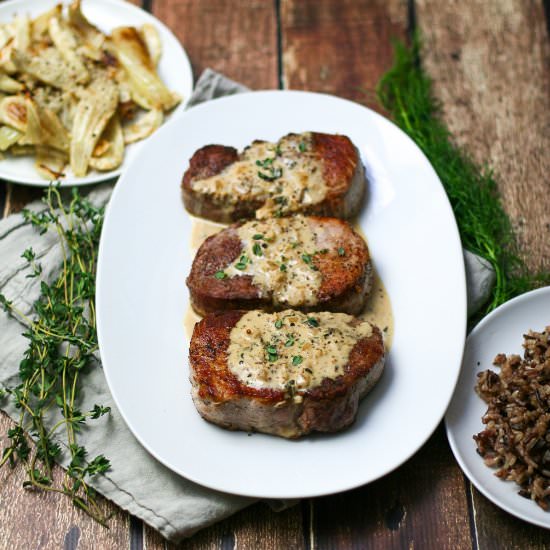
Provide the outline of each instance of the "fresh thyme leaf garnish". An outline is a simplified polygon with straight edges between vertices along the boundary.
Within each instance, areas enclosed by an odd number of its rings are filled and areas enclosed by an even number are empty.
[[[272,362],[276,361],[278,358],[278,353],[276,347],[272,345],[268,345],[266,348],[266,351],[268,358],[269,361]]]
[[[312,317],[308,317],[306,321],[306,322],[309,326],[314,327],[314,328],[319,326],[319,321],[316,319]]]
[[[219,270],[214,274],[215,278],[220,280],[223,279],[227,278],[227,274],[222,270]]]
[[[285,347],[291,347],[295,342],[295,338],[292,334],[288,334],[287,336],[288,338],[285,342]]]
[[[292,364],[293,366],[297,366],[301,364],[303,361],[303,357],[299,355],[295,356],[293,356],[292,360]]]
[[[256,160],[256,165],[264,170],[264,172],[258,170],[257,174],[260,178],[266,181],[274,181],[282,176],[282,168],[273,166],[273,162],[276,158],[267,158],[263,160]]]
[[[243,271],[246,269],[247,265],[250,261],[250,260],[247,256],[243,254],[239,259],[239,263],[238,261],[235,265],[236,270],[237,269]]]
[[[441,118],[441,108],[433,94],[430,79],[420,64],[420,42],[417,36],[410,48],[398,43],[396,47],[394,65],[382,78],[377,87],[378,100],[390,114],[399,127],[411,137],[427,156],[442,182],[450,201],[458,224],[463,246],[488,260],[495,270],[496,282],[485,310],[486,313],[513,297],[534,288],[550,284],[550,272],[530,273],[519,255],[516,237],[509,218],[503,208],[496,183],[497,177],[492,172],[477,165],[463,148],[457,145]]]
[[[263,253],[261,245],[259,243],[255,243],[252,248],[253,252],[256,256],[263,256]]]
[[[35,254],[31,246],[25,250],[21,256],[22,258],[26,259],[30,266],[31,266],[32,272],[25,277],[27,278],[33,278],[39,276],[42,272],[42,265],[35,263]]]
[[[88,459],[86,449],[77,443],[78,435],[84,425],[109,413],[109,407],[95,405],[91,411],[81,411],[78,407],[82,371],[95,365],[93,354],[98,349],[94,298],[95,294],[94,281],[99,240],[103,218],[103,208],[96,208],[74,190],[70,201],[63,201],[57,185],[49,187],[43,200],[47,208],[41,212],[23,211],[24,218],[42,234],[50,229],[58,233],[63,253],[63,262],[59,276],[51,282],[40,281],[41,295],[35,303],[32,319],[22,313],[4,296],[0,294],[0,303],[9,314],[27,326],[24,336],[29,342],[19,368],[20,384],[5,390],[6,396],[13,400],[20,413],[17,425],[7,431],[8,442],[3,451],[0,466],[7,463],[14,468],[18,463],[28,472],[23,486],[66,494],[73,503],[102,524],[106,524],[107,518],[95,498],[95,492],[88,484],[91,477],[106,472],[110,466],[109,462],[102,454]],[[63,480],[56,482],[52,475],[53,464],[62,451],[56,437],[67,440],[70,463]],[[21,254],[29,263],[32,277],[40,276],[41,268],[35,261],[35,253],[30,247]],[[46,426],[46,416],[54,418],[55,424]],[[28,432],[35,438],[36,445],[31,447]]]
[[[275,159],[273,158],[267,158],[263,160],[256,160],[256,165],[262,168],[264,168],[268,169],[272,164]]]

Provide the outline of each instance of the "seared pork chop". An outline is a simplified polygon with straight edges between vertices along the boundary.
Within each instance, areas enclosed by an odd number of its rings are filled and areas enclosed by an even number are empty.
[[[290,307],[306,311],[332,311],[356,314],[362,310],[372,285],[373,271],[367,245],[346,221],[333,218],[297,216],[256,220],[234,225],[208,238],[197,251],[187,283],[190,291],[192,307],[201,315],[216,311],[231,309],[255,309],[277,310]]]
[[[334,432],[349,426],[355,419],[359,403],[380,378],[384,365],[384,345],[380,330],[369,323],[341,313],[326,313],[306,314],[290,310],[270,314],[259,311],[229,311],[208,316],[195,325],[190,347],[192,395],[195,406],[203,418],[228,429],[263,432],[289,438],[296,438],[312,432]]]
[[[310,132],[299,134],[288,134],[275,143],[256,140],[240,153],[234,148],[221,145],[208,145],[195,152],[183,177],[182,194],[184,205],[190,213],[218,222],[229,223],[243,219],[277,216],[299,213],[347,218],[352,217],[359,211],[366,184],[364,168],[356,148],[347,136]]]

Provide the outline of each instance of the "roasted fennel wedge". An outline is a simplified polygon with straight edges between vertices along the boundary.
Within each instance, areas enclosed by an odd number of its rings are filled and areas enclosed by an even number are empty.
[[[23,13],[16,14],[12,21],[0,24],[0,151],[7,153],[2,157],[34,155],[37,172],[48,181],[64,177],[68,165],[74,177],[85,177],[90,170],[105,171],[115,170],[123,163],[125,146],[148,137],[163,123],[166,114],[181,101],[180,96],[166,87],[157,73],[157,66],[162,54],[162,41],[155,25],[145,24],[139,28],[127,26],[116,28],[110,34],[103,32],[84,16],[80,0],[74,0],[69,6],[59,4],[33,18]]]

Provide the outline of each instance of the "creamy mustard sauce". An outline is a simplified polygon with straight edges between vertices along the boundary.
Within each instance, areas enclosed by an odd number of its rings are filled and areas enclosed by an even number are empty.
[[[359,316],[359,318],[370,322],[379,327],[383,334],[386,351],[390,349],[393,340],[394,330],[394,324],[392,308],[390,298],[382,281],[379,276],[375,273],[373,285],[372,289],[364,310]],[[192,249],[196,250],[208,236],[216,233],[221,230],[226,226],[198,218],[192,217],[192,221],[191,240],[190,244]],[[201,319],[189,305],[184,318],[184,326],[188,338],[191,338],[194,326]],[[359,226],[355,225],[354,228],[365,240],[367,240]]]
[[[246,313],[231,331],[228,352],[228,368],[242,382],[253,387],[283,390],[293,393],[301,389],[319,385],[324,378],[335,378],[343,374],[351,351],[357,341],[372,334],[372,325],[365,321],[352,326],[353,317],[342,313],[318,313],[306,314],[290,310],[270,314],[256,311]]]
[[[386,352],[390,349],[393,339],[394,329],[394,325],[392,308],[389,296],[380,277],[375,273],[372,289],[364,309],[362,313],[357,317],[361,319],[367,321],[379,327],[383,335]]]
[[[198,192],[214,195],[232,203],[248,199],[258,199],[266,202],[257,212],[257,218],[266,218],[276,214],[282,214],[298,210],[304,205],[315,204],[322,201],[326,195],[327,189],[323,176],[322,165],[311,151],[312,145],[312,136],[310,132],[284,137],[276,143],[266,142],[254,143],[243,151],[239,161],[233,163],[215,176],[190,182],[192,189]]]
[[[194,311],[189,304],[185,313],[183,322],[184,326],[185,332],[189,340],[191,339],[193,332],[195,324],[199,322],[203,318]]]
[[[363,312],[357,317],[370,322],[379,327],[382,332],[384,338],[384,342],[387,352],[390,348],[393,340],[394,327],[392,306],[386,289],[382,281],[375,270],[373,284],[372,288]],[[357,219],[349,220],[355,232],[361,236],[368,246],[368,240]]]
[[[251,275],[254,283],[260,290],[263,295],[272,295],[274,303],[292,306],[303,304],[311,305],[317,303],[316,295],[322,281],[321,275],[313,261],[313,256],[318,253],[315,234],[304,216],[299,215],[289,218],[273,218],[265,221],[255,220],[245,223],[236,230],[243,245],[242,254],[229,266],[224,271],[230,277],[245,275]]]
[[[226,225],[210,221],[189,215],[191,219],[191,226],[190,247],[194,252],[200,247],[206,238],[219,232],[228,226]]]

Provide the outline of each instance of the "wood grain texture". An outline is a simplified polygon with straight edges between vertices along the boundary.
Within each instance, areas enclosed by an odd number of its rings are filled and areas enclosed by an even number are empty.
[[[219,549],[230,550],[234,549],[245,550],[271,550],[288,549],[299,550],[305,547],[301,529],[302,525],[301,507],[298,505],[279,513],[273,512],[265,503],[258,503],[215,525],[198,533],[177,545],[168,543],[157,533],[146,526],[144,533],[144,550],[202,550]]]
[[[315,500],[313,516],[315,547],[320,550],[342,548],[362,548],[386,550],[390,549],[423,548],[458,550],[470,550],[472,546],[469,529],[468,508],[464,485],[464,479],[453,458],[442,425],[419,452],[396,471],[371,484],[353,491]]]
[[[43,550],[56,550],[62,548],[66,550],[84,550],[129,548],[128,514],[122,511],[109,501],[100,497],[98,501],[107,514],[112,514],[108,529],[98,524],[82,511],[73,506],[72,502],[65,496],[52,493],[37,493],[22,489],[25,474],[19,467],[13,470],[6,466],[0,469],[0,548],[14,550],[36,548]],[[7,430],[15,425],[4,412],[0,412],[0,442],[3,449]],[[54,480],[59,481],[63,476],[63,470],[59,467],[54,467]]]
[[[215,69],[253,89],[278,88],[277,55],[277,21],[275,1],[263,0],[241,0],[230,2],[223,0],[154,0],[152,7],[153,14],[169,26],[182,43],[188,54],[192,63],[195,80],[206,67]]]
[[[529,524],[507,513],[494,505],[473,487],[472,495],[476,521],[476,532],[479,550],[499,550],[503,548],[510,550],[542,550],[550,548],[550,531]]]
[[[283,82],[285,88],[324,92],[353,100],[380,111],[374,91],[380,76],[391,66],[393,58],[391,38],[405,38],[407,25],[407,0],[344,0],[337,2],[326,0],[281,0],[281,30],[283,58]]]
[[[535,0],[477,0],[459,1],[417,0],[417,19],[424,39],[423,62],[434,83],[436,96],[442,101],[445,119],[460,144],[464,145],[478,162],[487,163],[496,170],[504,204],[516,227],[525,258],[532,268],[550,268],[550,196],[549,191],[550,153],[550,50],[543,3]]]
[[[28,203],[41,198],[43,191],[41,188],[26,186],[5,182],[6,188],[5,202],[4,204],[3,217],[13,213],[18,212],[24,208]]]

